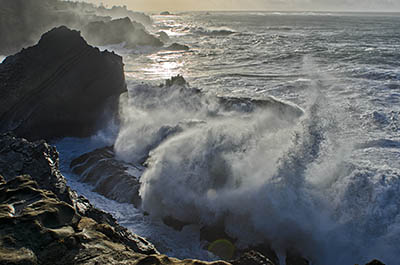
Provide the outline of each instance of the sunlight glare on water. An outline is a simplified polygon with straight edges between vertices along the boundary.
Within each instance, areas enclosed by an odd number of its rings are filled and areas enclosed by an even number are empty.
[[[182,69],[185,64],[184,58],[182,53],[178,52],[164,51],[157,52],[159,53],[149,55],[148,57],[153,63],[148,65],[141,70],[144,74],[147,80],[154,80],[167,79],[171,77],[171,76],[175,76],[179,74],[184,74],[183,69]]]

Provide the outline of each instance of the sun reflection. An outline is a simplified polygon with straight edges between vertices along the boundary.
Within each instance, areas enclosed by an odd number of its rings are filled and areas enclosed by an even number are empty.
[[[171,77],[171,76],[175,76],[179,74],[183,75],[183,68],[185,64],[183,57],[183,53],[181,52],[160,51],[160,52],[148,56],[148,58],[152,63],[145,67],[140,69],[144,74],[148,78],[153,80],[160,79],[167,79]]]

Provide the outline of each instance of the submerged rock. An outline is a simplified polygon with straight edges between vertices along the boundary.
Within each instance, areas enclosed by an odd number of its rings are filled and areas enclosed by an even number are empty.
[[[140,183],[139,182],[139,176],[136,176],[132,173],[140,174],[138,169],[133,165],[125,163],[116,159],[113,150],[113,146],[101,148],[85,154],[73,160],[70,165],[72,172],[80,176],[81,176],[81,181],[89,183],[94,186],[94,190],[108,198],[124,203],[131,203],[138,207],[141,200],[139,194]]]
[[[97,45],[107,45],[124,43],[126,48],[133,48],[137,46],[152,46],[159,47],[163,45],[161,41],[153,35],[149,34],[141,24],[133,22],[128,17],[112,20],[108,22],[102,21],[91,22],[83,28],[82,35],[91,43]]]
[[[118,55],[89,46],[78,31],[71,30],[63,26],[54,29],[44,34],[37,45],[23,50],[17,54],[6,58],[0,66],[0,132],[12,131],[20,136],[32,139],[49,139],[66,136],[77,137],[85,137],[92,134],[117,113],[120,94],[126,92],[126,87],[123,68],[122,58]]]

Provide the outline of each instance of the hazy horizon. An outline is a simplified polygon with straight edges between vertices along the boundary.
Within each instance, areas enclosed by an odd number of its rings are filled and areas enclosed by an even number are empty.
[[[257,11],[320,11],[343,12],[400,12],[400,1],[390,0],[339,0],[335,1],[329,0],[255,0],[251,1],[235,0],[220,0],[217,2],[209,0],[200,1],[190,0],[173,0],[169,1],[161,0],[85,0],[83,1],[99,4],[103,3],[105,6],[122,5],[126,5],[129,9],[143,11],[162,11],[166,10],[173,11]]]

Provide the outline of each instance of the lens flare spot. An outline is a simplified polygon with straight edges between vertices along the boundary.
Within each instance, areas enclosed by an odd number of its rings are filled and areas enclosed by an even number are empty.
[[[225,260],[229,260],[232,259],[235,251],[235,247],[229,240],[225,239],[218,239],[210,244],[208,250],[212,253],[216,255]]]

